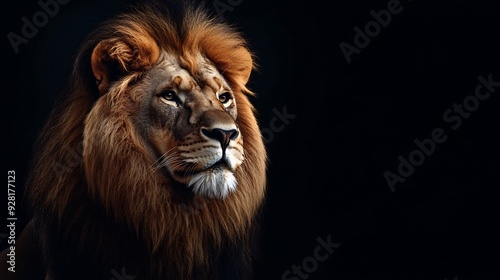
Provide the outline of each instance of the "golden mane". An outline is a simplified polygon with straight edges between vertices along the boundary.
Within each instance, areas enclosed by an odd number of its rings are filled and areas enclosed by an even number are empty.
[[[161,6],[139,6],[106,22],[87,38],[77,56],[67,94],[52,113],[40,138],[27,188],[34,215],[35,227],[40,230],[42,251],[47,253],[48,272],[58,270],[54,260],[61,255],[49,247],[56,241],[95,259],[88,267],[114,265],[127,260],[125,254],[135,254],[152,271],[143,271],[138,264],[124,263],[120,266],[153,278],[168,275],[177,279],[189,278],[195,270],[205,273],[200,267],[211,266],[209,253],[225,246],[248,245],[264,198],[266,178],[266,152],[252,106],[247,95],[252,93],[245,85],[254,66],[253,58],[243,37],[233,28],[212,18],[202,9],[188,7],[180,16]],[[121,106],[128,106],[123,97],[129,86],[141,78],[141,74],[155,63],[161,49],[178,56],[183,66],[192,73],[200,70],[195,60],[196,53],[201,53],[213,63],[227,80],[235,94],[238,113],[237,124],[244,138],[245,161],[235,173],[239,189],[224,200],[180,195],[170,181],[152,168],[154,161],[146,154],[144,146],[134,130],[134,121],[120,110]],[[125,74],[114,85],[113,90],[105,94],[109,101],[96,107],[96,100],[103,97],[102,88],[110,87],[105,77],[97,77],[92,73],[104,73],[106,69],[95,68],[91,61],[111,59],[115,55]],[[99,125],[107,125],[113,133],[101,139],[86,137],[85,132]],[[113,52],[99,53],[99,45],[118,43],[124,45],[115,48]],[[116,114],[113,123],[102,123],[103,115]],[[116,249],[125,242],[132,247],[124,252]],[[251,257],[249,249],[245,246],[244,251]]]

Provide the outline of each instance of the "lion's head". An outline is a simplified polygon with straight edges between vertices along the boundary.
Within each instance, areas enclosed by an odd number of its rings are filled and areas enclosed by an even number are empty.
[[[127,238],[147,247],[148,261],[156,268],[166,266],[182,275],[188,275],[195,267],[211,262],[209,252],[215,248],[245,241],[264,196],[266,173],[266,154],[253,108],[248,98],[252,93],[246,86],[254,66],[253,57],[241,35],[229,26],[209,17],[202,9],[188,8],[180,15],[175,15],[162,8],[145,6],[137,8],[106,22],[87,38],[77,57],[71,87],[66,100],[52,116],[43,135],[31,183],[30,196],[38,212],[34,212],[40,227],[52,226],[46,231],[57,231],[60,238],[88,253],[92,249],[79,247],[99,235],[95,250],[103,254],[102,261],[106,263],[106,256],[113,260],[125,258],[105,249],[114,237],[104,236],[117,228],[128,230]],[[82,163],[67,167],[68,149],[81,150]],[[49,237],[44,246],[51,247]],[[60,171],[54,177],[55,166]]]
[[[122,144],[116,141],[116,137],[134,137],[131,144],[143,150],[144,155],[149,157],[154,170],[200,195],[224,199],[237,188],[237,180],[235,174],[245,159],[245,149],[243,143],[246,134],[251,133],[240,128],[238,114],[239,103],[246,107],[241,90],[233,81],[238,80],[241,84],[245,83],[252,68],[252,61],[248,52],[237,45],[225,51],[237,52],[233,61],[240,69],[232,76],[222,75],[227,66],[220,67],[217,60],[211,61],[209,52],[198,45],[192,49],[174,50],[157,47],[155,40],[136,27],[126,32],[137,32],[137,34],[128,34],[130,39],[119,33],[117,38],[106,39],[98,44],[92,55],[92,67],[94,75],[99,83],[101,97],[96,103],[88,116],[84,134],[84,154],[87,176],[95,185],[100,186],[102,177],[98,169],[108,161],[109,143]],[[121,134],[113,129],[126,125],[130,125]],[[123,77],[110,77],[115,71],[123,73]],[[141,42],[135,42],[140,35]],[[220,37],[221,42],[228,39]]]

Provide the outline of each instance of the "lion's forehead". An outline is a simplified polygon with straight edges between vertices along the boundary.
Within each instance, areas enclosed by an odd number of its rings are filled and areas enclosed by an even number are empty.
[[[191,64],[187,64],[184,59],[178,56],[164,52],[161,57],[157,67],[159,73],[162,77],[159,87],[174,87],[182,91],[205,90],[209,90],[214,92],[218,92],[224,90],[229,90],[229,87],[223,76],[210,61],[199,53],[195,54],[195,59],[191,59]],[[195,65],[191,65],[194,61]]]

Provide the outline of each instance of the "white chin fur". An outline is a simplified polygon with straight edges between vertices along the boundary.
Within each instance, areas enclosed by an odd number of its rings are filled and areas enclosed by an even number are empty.
[[[223,199],[227,197],[228,194],[235,191],[237,184],[236,178],[232,172],[228,170],[215,169],[207,171],[194,175],[190,182],[188,184],[189,187],[192,187],[193,191],[198,194],[201,195],[214,198],[219,198]]]

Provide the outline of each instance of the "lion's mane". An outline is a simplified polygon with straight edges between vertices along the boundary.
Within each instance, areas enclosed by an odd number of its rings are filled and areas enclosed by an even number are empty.
[[[264,198],[266,175],[266,152],[255,116],[255,111],[248,98],[252,93],[245,86],[250,70],[255,66],[245,41],[235,29],[210,17],[201,9],[188,7],[175,12],[162,6],[139,6],[106,22],[88,37],[77,54],[67,93],[50,116],[36,147],[37,153],[31,169],[32,175],[28,181],[28,193],[33,208],[34,224],[47,272],[53,279],[112,279],[112,270],[133,275],[138,279],[207,279],[229,277],[240,277],[230,279],[245,279],[251,271],[252,237],[257,225],[257,217]],[[244,138],[245,161],[235,173],[239,189],[225,199],[212,199],[195,196],[179,195],[174,187],[158,172],[152,172],[153,161],[148,157],[143,145],[134,130],[133,120],[125,115],[115,118],[113,123],[102,124],[99,115],[128,104],[119,98],[96,109],[94,105],[100,95],[91,64],[93,51],[99,43],[116,39],[125,42],[123,48],[115,49],[128,73],[118,82],[116,96],[127,91],[128,86],[141,78],[141,72],[154,63],[160,49],[175,53],[192,72],[198,71],[193,54],[201,52],[214,63],[231,86],[237,100],[238,117],[236,121]],[[96,125],[106,125],[114,132],[106,139],[84,138],[84,129]],[[92,147],[92,153],[85,152],[86,145]],[[94,109],[97,114],[88,114]]]

